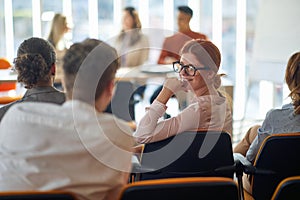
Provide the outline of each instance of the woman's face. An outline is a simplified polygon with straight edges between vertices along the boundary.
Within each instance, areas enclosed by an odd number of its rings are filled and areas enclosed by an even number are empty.
[[[193,90],[196,91],[202,88],[207,87],[207,77],[212,75],[210,75],[212,71],[210,70],[196,70],[196,72],[194,76],[187,75],[183,69],[180,73],[180,77],[188,82]],[[190,64],[197,68],[202,67],[204,67],[197,59],[195,55],[191,53],[185,53],[183,54],[182,54],[180,62],[184,64],[182,65],[186,65]]]
[[[124,11],[123,13],[123,17],[122,22],[123,30],[126,31],[131,30],[133,28],[134,20],[132,16],[130,15],[128,11]]]

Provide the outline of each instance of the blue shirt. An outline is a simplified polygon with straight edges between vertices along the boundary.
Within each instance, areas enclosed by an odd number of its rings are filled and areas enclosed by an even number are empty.
[[[251,162],[253,162],[264,139],[270,135],[280,133],[285,133],[300,132],[300,115],[295,115],[294,112],[294,108],[292,104],[287,104],[282,106],[282,108],[278,109],[271,109],[266,115],[266,117],[262,125],[258,130],[258,134],[257,135],[246,154],[246,158]]]

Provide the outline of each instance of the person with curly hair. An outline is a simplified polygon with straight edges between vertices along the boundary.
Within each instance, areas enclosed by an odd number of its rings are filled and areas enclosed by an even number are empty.
[[[52,45],[47,41],[41,38],[33,37],[26,40],[18,47],[17,56],[14,60],[14,68],[18,74],[17,79],[18,82],[23,84],[27,90],[22,99],[18,100],[0,108],[0,122],[8,109],[14,104],[23,102],[28,101],[34,101],[47,102],[52,103],[61,104],[65,102],[65,94],[58,90],[53,87],[53,83],[55,75],[56,67],[55,63],[56,61],[56,54],[54,49]]]

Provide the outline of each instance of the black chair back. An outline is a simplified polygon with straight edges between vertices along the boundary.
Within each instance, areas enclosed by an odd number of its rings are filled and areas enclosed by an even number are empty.
[[[300,176],[292,176],[294,177],[289,177],[280,182],[280,183],[277,187],[273,195],[272,200],[289,200],[300,199]]]
[[[135,102],[133,94],[134,94],[135,87],[133,83],[129,81],[119,81],[116,86],[115,93],[110,103],[107,107],[105,111],[106,112],[111,113],[120,118],[126,121],[131,121],[135,120],[135,112],[134,107],[136,102]]]
[[[24,190],[26,191],[4,191],[0,192],[0,200],[74,200],[78,199],[74,196],[74,194],[69,192],[63,191],[28,191]]]
[[[255,168],[261,171],[269,171],[269,173],[257,173],[252,176],[251,184],[252,186],[252,194],[254,198],[258,200],[263,199],[271,199],[272,196],[278,184],[284,179],[288,177],[293,176],[300,175],[300,133],[289,133],[287,134],[275,134],[270,136],[266,138],[259,151],[256,157],[254,164]]]
[[[229,166],[234,166],[231,137],[228,133],[217,131],[188,131],[161,141],[150,143],[145,145],[141,160],[141,165],[147,168],[156,170],[149,172],[140,174],[139,180],[144,180],[165,178],[186,177],[209,176],[229,177],[233,179],[234,170],[215,170],[219,168]]]
[[[170,199],[175,200],[183,200],[190,199],[188,200],[199,199],[204,200],[219,199],[223,199],[238,200],[238,189],[235,181],[229,178],[219,177],[194,177],[192,178],[179,178],[163,179],[155,180],[139,181],[132,184],[125,186],[120,196],[120,200],[161,200],[166,200]]]

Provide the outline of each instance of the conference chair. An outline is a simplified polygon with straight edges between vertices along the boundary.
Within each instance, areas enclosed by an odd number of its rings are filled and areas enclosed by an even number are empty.
[[[228,133],[220,131],[187,131],[168,138],[161,141],[145,144],[141,158],[140,165],[136,164],[133,167],[132,174],[135,175],[134,181],[154,179],[187,177],[213,176],[233,178],[235,165],[233,157],[231,137]],[[225,170],[221,170],[222,166]]]
[[[176,200],[190,200],[197,199],[208,200],[223,199],[238,200],[238,190],[236,182],[233,179],[224,177],[193,177],[189,178],[172,178],[140,181],[128,184],[124,187],[121,193],[119,200],[160,200],[165,200],[169,199]]]
[[[0,194],[0,200],[76,200],[75,196],[70,192],[64,191],[1,191]]]
[[[251,187],[252,195],[255,200],[262,200],[271,199],[272,196],[278,184],[284,179],[288,177],[300,175],[300,155],[299,157],[300,149],[300,133],[287,133],[283,134],[274,134],[266,138],[263,142],[254,161],[253,165],[244,157],[239,154],[235,154],[235,160],[240,160],[242,163],[244,173],[248,174],[250,177],[250,183]]]
[[[135,119],[135,113],[134,107],[137,102],[135,100],[133,95],[135,90],[135,85],[130,81],[118,81],[116,85],[116,87],[114,95],[112,99],[105,112],[111,113],[122,119],[126,121],[134,121]]]
[[[293,177],[289,177],[281,181],[279,185],[277,187],[272,197],[272,200],[287,200],[300,199],[300,176],[291,176]]]
[[[21,97],[20,95],[16,95],[15,93],[17,85],[17,81],[12,81],[0,80],[0,104],[7,104],[17,100],[21,99]],[[9,69],[11,66],[10,62],[5,58],[0,58],[0,71],[5,70],[9,70]],[[9,94],[10,91],[12,91],[13,95]]]

